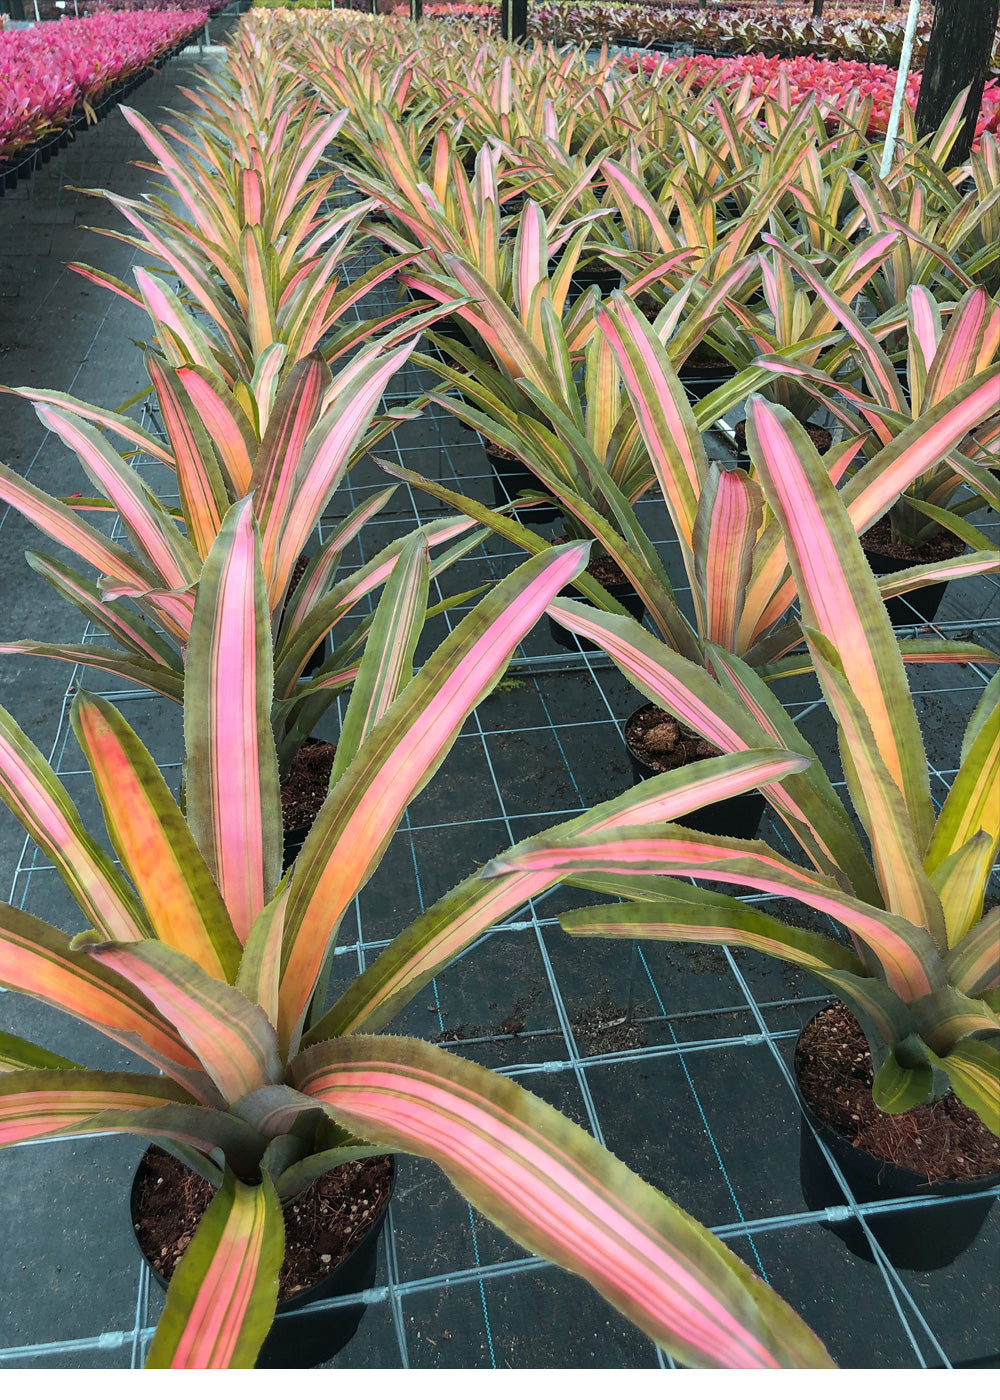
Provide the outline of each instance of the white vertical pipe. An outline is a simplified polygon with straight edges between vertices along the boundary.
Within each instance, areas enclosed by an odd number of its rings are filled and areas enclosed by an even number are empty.
[[[910,0],[910,8],[907,21],[897,80],[880,168],[880,176],[883,180],[888,174],[892,161],[897,133],[899,128],[902,105],[911,62],[917,23],[919,16],[920,0]]]

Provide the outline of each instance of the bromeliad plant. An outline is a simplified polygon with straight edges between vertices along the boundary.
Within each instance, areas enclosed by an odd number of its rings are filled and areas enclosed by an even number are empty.
[[[232,503],[246,498],[259,525],[268,609],[274,633],[274,729],[283,773],[332,700],[353,682],[372,620],[362,617],[310,679],[302,676],[317,648],[388,576],[405,541],[395,540],[346,578],[337,576],[344,551],[389,500],[392,489],[373,493],[337,523],[297,578],[304,549],[353,462],[387,431],[391,422],[370,426],[384,388],[412,350],[412,342],[393,349],[374,339],[334,377],[318,352],[291,368],[281,387],[257,385],[267,416],[260,440],[238,403],[211,376],[190,365],[174,369],[157,356],[146,355],[166,436],[165,442],[126,418],[57,394],[19,391],[36,398],[39,417],[75,454],[100,496],[60,501],[0,464],[0,497],[99,575],[97,583],[49,554],[28,552],[28,564],[84,614],[93,638],[77,645],[23,640],[0,645],[0,652],[33,654],[94,667],[181,701],[184,693],[185,657],[203,568]],[[170,469],[180,502],[177,514],[155,496],[138,469],[117,452],[95,423],[125,437],[135,449]],[[424,537],[429,548],[467,537],[434,560],[435,576],[475,543],[467,518],[451,517],[434,524]],[[82,517],[91,512],[117,513],[134,552],[128,551]]]
[[[800,384],[861,442],[861,455],[869,461],[913,423],[974,377],[995,369],[1000,355],[1000,304],[982,288],[971,288],[958,302],[944,308],[924,286],[909,289],[904,307],[866,327],[851,308],[796,255],[784,249],[780,259],[812,284],[849,336],[846,344],[815,365],[781,355],[764,354],[755,362]],[[902,494],[887,514],[893,539],[915,551],[944,530],[978,550],[990,550],[991,542],[965,518],[986,503],[1000,510],[1000,496],[989,468],[1000,464],[1000,458],[970,437],[936,462]],[[905,368],[898,372],[883,349],[886,338],[902,335],[907,349]]]
[[[272,668],[266,575],[250,500],[232,506],[206,562],[191,625],[185,689],[186,811],[182,813],[142,743],[108,702],[80,692],[73,703],[73,726],[92,774],[120,870],[88,832],[56,774],[8,715],[0,713],[0,794],[55,865],[82,911],[88,931],[74,938],[24,911],[0,908],[0,979],[4,985],[67,1012],[125,1045],[159,1072],[93,1072],[6,1033],[0,1041],[0,1144],[34,1141],[78,1133],[124,1132],[155,1140],[219,1188],[170,1286],[147,1362],[153,1367],[250,1367],[272,1320],[283,1244],[282,1207],[332,1166],[389,1149],[437,1161],[468,1199],[522,1243],[588,1278],[604,1296],[688,1365],[828,1367],[829,1356],[804,1323],[717,1240],[563,1116],[510,1080],[419,1040],[374,1034],[431,976],[498,918],[551,881],[469,879],[422,915],[322,1016],[309,1017],[315,991],[345,911],[376,870],[407,805],[443,762],[469,714],[500,678],[517,643],[585,561],[586,547],[571,545],[525,564],[479,603],[411,680],[413,651],[426,607],[428,572],[423,541],[405,548],[380,602],[375,626],[381,645],[368,651],[348,708],[329,792],[300,854],[282,879],[277,761],[269,722]],[[690,783],[671,778],[579,817],[559,831],[589,831],[617,821],[665,820],[685,809]],[[770,747],[710,784],[722,794],[795,771],[805,760]],[[219,1297],[230,1299],[220,1324]]]
[[[951,792],[935,816],[922,738],[899,649],[843,499],[805,434],[784,409],[752,399],[748,439],[763,493],[785,537],[811,662],[836,725],[847,791],[865,842],[819,765],[761,789],[813,864],[809,870],[762,843],[707,836],[671,824],[553,841],[538,837],[489,864],[487,875],[545,874],[638,903],[571,912],[561,922],[572,934],[658,938],[754,948],[804,967],[846,1001],[867,1034],[875,1067],[874,1098],[882,1110],[898,1112],[941,1095],[950,1086],[994,1133],[1000,1132],[1000,913],[982,910],[1000,839],[1000,676],[991,681],[969,722]],[[770,739],[804,755],[812,750],[751,669],[729,653],[711,648],[717,685],[628,622],[561,601],[548,609],[559,622],[601,643],[639,688],[722,749],[732,753]],[[849,932],[849,944],[789,925],[736,898],[685,884],[679,877],[695,877],[788,897],[834,920]]]
[[[523,378],[515,383],[548,418],[547,425],[514,413],[498,394],[477,396],[496,424],[489,431],[498,443],[519,455],[579,525],[578,533],[590,532],[630,580],[664,641],[682,657],[710,667],[713,647],[736,653],[768,681],[809,668],[809,654],[797,649],[802,636],[798,619],[787,616],[797,597],[785,537],[755,475],[709,462],[702,435],[731,395],[741,398],[749,386],[742,375],[692,408],[671,363],[668,323],[652,327],[623,293],[612,293],[612,308],[598,306],[594,333],[606,343],[587,352],[611,379],[588,381],[588,411],[584,428]],[[1000,389],[1000,369],[993,366],[952,390],[904,431],[896,434],[841,490],[841,498],[859,534],[877,520],[915,478],[939,465],[974,429],[992,418]],[[631,501],[649,475],[623,450],[631,433],[642,438],[651,472],[673,523],[696,612],[693,625],[681,612],[662,561],[639,522]],[[524,526],[422,477],[382,463],[391,472],[471,515],[532,554],[545,547],[545,540]],[[998,570],[995,552],[985,548],[945,563],[908,569],[879,580],[880,595],[888,598],[935,580]],[[633,410],[606,438],[595,437],[593,429],[615,402],[612,358]],[[917,639],[903,643],[907,661],[957,659],[964,644]],[[822,461],[829,481],[839,482],[859,449],[858,437],[833,446]],[[588,598],[615,613],[625,611],[585,578],[578,585]],[[596,483],[608,511],[602,516],[576,481]],[[449,404],[459,416],[479,427],[484,417],[465,406]],[[631,477],[612,478],[621,463],[630,465]],[[463,394],[475,395],[459,378]]]

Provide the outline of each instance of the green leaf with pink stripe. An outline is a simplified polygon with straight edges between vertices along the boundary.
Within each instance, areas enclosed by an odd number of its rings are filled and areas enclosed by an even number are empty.
[[[353,982],[330,1011],[311,1027],[303,1042],[306,1046],[342,1033],[379,1030],[433,978],[486,930],[550,888],[554,881],[544,872],[484,880],[479,873],[467,879],[420,916]],[[550,830],[550,835],[564,838],[624,825],[675,820],[695,807],[742,792],[779,773],[790,773],[807,766],[807,760],[775,751],[749,752],[704,761],[691,768],[656,776],[624,794]]]
[[[191,545],[180,532],[167,511],[151,494],[137,471],[124,461],[98,432],[83,420],[46,405],[39,405],[36,410],[42,424],[58,435],[77,456],[81,464],[100,492],[112,501],[133,544],[168,589],[184,589],[197,579],[201,562]]]
[[[229,986],[204,972],[193,960],[163,943],[148,941],[141,944],[117,945],[108,943],[90,944],[91,955],[127,980],[172,1023],[217,1087],[225,1102],[232,1103],[266,1083],[280,1082],[281,1072],[274,1030],[260,1006],[251,1003],[236,987]]]
[[[932,824],[926,757],[898,647],[855,530],[807,434],[785,410],[755,397],[751,398],[746,436],[764,493],[783,530],[800,601],[804,625],[828,638],[840,659],[846,685],[867,717],[880,758],[900,791],[918,845],[922,850],[929,838]],[[836,718],[840,719],[835,696],[826,696]]]
[[[484,875],[491,876],[531,870],[547,870],[585,885],[587,873],[642,877],[664,875],[715,880],[727,884],[745,884],[761,892],[789,896],[844,924],[855,937],[856,947],[863,948],[877,961],[884,979],[901,1000],[911,1001],[942,985],[944,978],[936,948],[927,930],[843,893],[833,882],[793,864],[761,842],[711,836],[675,826],[635,828],[564,841],[550,841],[544,836],[522,843],[515,854],[498,857],[486,865]]]
[[[147,938],[149,925],[133,893],[112,862],[86,830],[68,793],[49,763],[4,710],[0,709],[0,797],[38,846],[46,853],[89,922],[109,937],[123,942]]]
[[[324,392],[320,417],[306,438],[294,472],[275,473],[262,480],[255,509],[260,522],[262,558],[268,585],[268,607],[273,610],[283,599],[295,564],[328,501],[350,463],[351,454],[370,423],[386,385],[414,348],[411,342],[383,355],[377,342],[358,354]]]
[[[265,580],[253,510],[254,498],[248,497],[231,507],[202,571],[187,657],[184,711],[188,821],[210,871],[215,878],[240,943],[245,943],[256,916],[272,896],[281,872],[281,826],[277,760],[270,717],[273,683],[271,634]]]
[[[993,906],[980,920],[945,956],[945,964],[951,983],[966,994],[973,996],[1000,985],[1000,906]]]
[[[436,1161],[466,1198],[523,1246],[580,1275],[685,1365],[740,1368],[825,1367],[832,1365],[822,1345],[800,1319],[709,1232],[639,1178],[576,1125],[514,1082],[422,1042],[398,1038],[352,1036],[309,1049],[291,1064],[293,1084],[323,1106],[337,1122],[362,1138]]]
[[[283,1046],[294,1045],[328,946],[345,909],[376,867],[408,803],[425,787],[452,747],[467,716],[499,679],[516,645],[538,619],[553,596],[583,568],[589,546],[574,543],[549,552],[520,566],[467,615],[423,666],[368,737],[318,814],[292,871],[279,1025]]]
[[[226,486],[210,438],[176,372],[154,353],[148,353],[145,358],[146,368],[155,391],[166,434],[174,455],[174,467],[181,507],[190,539],[201,560],[206,557],[217,534],[229,503]]]
[[[698,586],[693,590],[695,604],[699,614],[699,629],[704,640],[713,642],[731,652],[736,652],[739,628],[754,560],[754,548],[764,517],[764,502],[759,487],[746,473],[738,470],[725,470],[717,463],[711,463],[702,487],[693,529],[692,548],[695,578]]]
[[[62,546],[71,550],[94,567],[99,574],[126,581],[140,592],[154,585],[156,579],[147,566],[113,543],[103,534],[80,519],[75,511],[18,476],[0,463],[0,499],[13,506],[34,525]]]
[[[429,580],[427,540],[418,534],[406,543],[384,588],[372,622],[364,654],[342,723],[330,781],[332,789],[357,753],[361,744],[413,677],[413,656],[425,621]]]
[[[232,983],[239,967],[242,951],[225,906],[182,813],[151,756],[121,716],[105,699],[78,691],[70,714],[74,732],[90,767],[113,848],[137,890],[145,913],[156,937],[190,957],[210,975]]]
[[[164,1309],[146,1360],[147,1369],[251,1369],[273,1320],[278,1291],[278,1275],[284,1255],[284,1231],[281,1207],[272,1183],[266,1175],[257,1185],[247,1185],[227,1169],[223,1183],[213,1198],[171,1280]]]

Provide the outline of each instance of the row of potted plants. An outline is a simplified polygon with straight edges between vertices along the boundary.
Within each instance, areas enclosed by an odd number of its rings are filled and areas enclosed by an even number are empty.
[[[153,61],[180,45],[205,25],[207,8],[179,11],[170,10],[96,15],[80,19],[70,19],[0,33],[0,163],[64,129],[80,113],[92,122],[95,105],[109,92],[147,70]]]
[[[554,0],[528,7],[528,37],[558,44],[690,45],[724,54],[764,54],[768,56],[844,59],[898,67],[902,50],[907,6],[887,8],[880,3],[826,3],[821,17],[815,17],[811,0],[771,0],[708,4],[608,3],[604,0]],[[425,3],[423,13],[427,19],[477,22],[497,34],[500,28],[500,6],[495,4]],[[934,12],[926,3],[918,23],[913,60],[916,67],[924,65]],[[379,12],[408,16],[409,6],[402,0],[379,5]],[[298,0],[288,7],[326,9],[323,0]],[[1000,43],[993,58],[994,67],[1000,66]],[[372,8],[361,0],[353,8],[363,10]],[[278,0],[258,0],[273,9]]]
[[[741,58],[723,58],[706,55],[681,59],[659,59],[654,54],[631,58],[630,64],[642,66],[647,73],[663,75],[677,71],[697,73],[699,82],[709,81],[718,76],[735,89],[748,77],[752,80],[752,92],[776,92],[783,77],[788,79],[791,103],[797,107],[811,92],[832,109],[850,93],[859,92],[874,99],[867,133],[873,136],[886,131],[896,84],[896,70],[885,66],[842,59],[828,60],[806,57],[790,59],[752,54]],[[994,81],[986,85],[976,131],[977,138],[987,131],[996,133],[1000,122],[1000,84]],[[907,79],[905,99],[910,109],[916,111],[922,74],[915,70]]]
[[[64,1007],[139,1052],[160,1074],[102,1076],[5,1036],[4,1141],[79,1131],[130,1131],[154,1138],[219,1189],[172,1281],[151,1364],[250,1364],[272,1322],[282,1238],[280,1207],[325,1170],[390,1148],[431,1156],[476,1204],[523,1243],[580,1272],[675,1355],[691,1364],[824,1366],[829,1359],[807,1329],[713,1239],[549,1107],[504,1079],[420,1042],[373,1034],[480,934],[560,878],[654,902],[566,926],[612,937],[633,920],[645,936],[747,942],[808,966],[854,1008],[873,1048],[878,1102],[900,1111],[951,1086],[993,1132],[997,1053],[995,917],[979,917],[1000,834],[987,798],[997,765],[995,684],[973,716],[955,792],[935,824],[903,659],[997,660],[967,643],[898,645],[879,598],[919,582],[910,570],[876,587],[856,535],[930,468],[983,490],[998,388],[996,303],[976,285],[948,300],[936,269],[907,322],[895,300],[866,347],[881,386],[904,346],[914,388],[908,415],[864,402],[857,431],[823,460],[781,403],[753,398],[747,434],[752,470],[725,473],[707,460],[700,433],[755,386],[811,384],[822,396],[855,339],[853,305],[907,240],[897,229],[870,231],[837,283],[785,245],[764,252],[726,240],[706,258],[702,229],[678,215],[676,243],[643,269],[649,287],[685,268],[650,321],[630,296],[571,285],[598,218],[568,212],[595,175],[627,191],[637,172],[606,157],[555,198],[526,157],[527,83],[551,58],[499,54],[497,102],[433,105],[422,86],[436,54],[417,52],[400,75],[396,28],[344,22],[341,45],[323,55],[314,31],[256,19],[245,27],[226,77],[201,93],[198,122],[160,132],[130,113],[179,204],[114,199],[150,269],[131,288],[86,268],[149,315],[153,345],[145,360],[164,433],[52,391],[21,390],[78,458],[99,496],[53,499],[5,469],[0,495],[98,572],[98,586],[54,557],[31,561],[108,639],[108,645],[7,644],[118,673],[183,703],[188,775],[181,809],[125,721],[98,697],[79,696],[73,718],[127,882],[96,845],[53,772],[8,716],[3,727],[2,795],[66,879],[90,931],[73,939],[23,912],[5,911],[3,982]],[[603,646],[636,685],[719,751],[694,768],[664,774],[490,863],[423,914],[328,1008],[322,974],[344,909],[375,871],[408,802],[429,780],[523,635],[545,611],[570,633]],[[344,579],[339,556],[386,498],[378,493],[295,575],[313,528],[350,467],[396,420],[375,416],[382,389],[409,356],[443,376],[435,396],[515,453],[561,509],[572,542],[553,548],[511,514],[453,497],[459,512],[390,546]],[[806,298],[791,342],[774,321],[766,349],[795,367],[752,365],[694,411],[675,370],[749,280]],[[476,606],[413,677],[430,576],[469,548],[477,522],[511,538],[531,558]],[[279,781],[323,707],[351,687],[325,801],[291,867],[282,875]],[[815,668],[850,759],[849,790],[863,837],[810,749],[766,687],[781,667]],[[700,836],[670,824],[696,808],[760,785],[806,864],[742,840]],[[788,895],[843,922],[851,946],[828,942],[675,878],[702,875]],[[700,602],[692,629],[631,507],[651,485],[669,506]],[[663,640],[640,626],[582,566],[601,549],[625,567]],[[362,295],[394,274],[419,297],[370,323],[347,320]],[[344,257],[374,231],[391,251],[359,284],[337,284]],[[171,469],[180,509],[158,502],[129,459],[137,452]],[[317,646],[378,588],[379,605],[307,676]],[[344,164],[366,197],[331,215],[331,178]],[[519,132],[507,193],[525,202],[502,218],[501,172],[515,119]],[[115,509],[133,547],[123,550],[85,519]],[[877,419],[886,439],[841,489],[837,486]],[[541,131],[557,148],[559,87],[550,71]],[[458,369],[416,354],[415,335],[428,330]],[[508,132],[469,136],[479,107]],[[793,185],[776,177],[761,228]],[[576,56],[558,69],[568,88],[587,69]],[[943,572],[996,567],[975,553]],[[802,619],[771,635],[798,596]],[[334,165],[318,177],[313,166],[335,140]],[[632,200],[659,233],[671,220]],[[597,609],[558,596],[571,582]],[[430,329],[447,316],[468,341]],[[914,182],[905,156],[892,189]],[[941,275],[965,277],[954,251]],[[470,180],[463,141],[477,152]]]
[[[54,500],[5,472],[6,497],[104,575],[98,589],[53,559],[35,562],[123,651],[114,664],[95,645],[77,654],[183,699],[187,780],[181,809],[132,730],[105,700],[79,694],[73,724],[94,778],[119,871],[89,834],[57,776],[10,717],[3,717],[2,794],[68,883],[89,930],[74,939],[22,911],[4,911],[3,983],[60,1006],[138,1052],[158,1074],[98,1074],[5,1033],[1,1089],[4,1143],[74,1132],[127,1131],[155,1139],[218,1189],[174,1275],[149,1359],[151,1366],[251,1365],[272,1325],[283,1242],[281,1207],[332,1168],[397,1149],[437,1160],[470,1199],[523,1243],[578,1271],[675,1354],[694,1364],[829,1364],[813,1334],[721,1245],[556,1111],[505,1079],[416,1040],[373,1034],[464,946],[549,879],[468,880],[433,907],[328,1009],[315,996],[342,914],[374,871],[409,801],[434,775],[471,710],[501,676],[516,644],[585,561],[587,546],[574,543],[528,561],[480,602],[414,676],[411,661],[426,613],[433,544],[469,532],[463,517],[397,542],[364,571],[331,588],[338,550],[327,546],[289,596],[294,561],[369,427],[384,384],[412,347],[420,316],[375,338],[355,321],[331,349],[346,298],[329,314],[343,222],[318,214],[330,181],[310,174],[339,123],[320,116],[290,74],[269,71],[251,46],[204,103],[197,151],[177,149],[132,115],[185,207],[182,218],[151,205],[143,231],[206,314],[196,320],[164,282],[143,271],[138,282],[157,348],[146,357],[167,435],[159,442],[122,417],[51,394],[36,395],[42,419],[73,447],[104,499]],[[283,874],[276,725],[288,722],[277,684],[284,665],[298,676],[315,644],[355,600],[380,587],[340,735],[328,794],[299,854]],[[691,784],[669,778],[563,826],[563,832],[680,812]],[[181,519],[158,503],[97,424],[174,469]],[[800,765],[768,747],[719,781],[721,793]],[[345,682],[336,652],[290,698],[293,706]],[[87,511],[118,508],[134,554],[84,522]],[[326,365],[355,339],[365,343],[336,379]]]

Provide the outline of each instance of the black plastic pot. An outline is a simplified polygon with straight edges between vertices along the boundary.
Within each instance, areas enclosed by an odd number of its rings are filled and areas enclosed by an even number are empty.
[[[283,830],[283,872],[287,871],[298,855],[311,828],[311,822],[303,825]]]
[[[628,581],[616,584],[605,585],[606,591],[626,608],[637,621],[641,621],[645,613],[645,603]],[[551,636],[554,642],[570,650],[601,651],[599,644],[581,637],[549,618],[549,627]],[[582,602],[588,601],[576,588],[562,589],[560,595]]]
[[[758,792],[754,791],[734,796],[699,808],[678,819],[681,825],[709,834],[745,839],[755,839],[766,805],[766,799]],[[635,784],[656,775],[659,771],[643,761],[633,750],[625,739]],[[651,707],[644,704],[632,713],[636,715]]]
[[[496,454],[487,447],[486,456],[493,471],[494,485],[494,502],[496,506],[504,506],[516,499],[519,493],[526,491],[537,491],[542,489],[538,480],[521,462],[513,458]],[[559,508],[555,504],[531,506],[518,509],[513,513],[519,522],[531,527],[554,520],[559,514]]]
[[[575,296],[581,296],[591,285],[596,286],[602,299],[607,297],[614,291],[620,289],[622,282],[621,272],[610,268],[601,268],[592,272],[585,266],[577,269],[570,283],[571,292]]]
[[[307,1312],[309,1305],[349,1296],[373,1287],[376,1273],[378,1242],[383,1230],[395,1180],[395,1164],[393,1159],[393,1182],[379,1215],[340,1266],[320,1282],[277,1304],[274,1320],[258,1356],[254,1369],[306,1369],[316,1367],[331,1359],[355,1336],[368,1304],[360,1302],[341,1307]],[[136,1202],[142,1173],[147,1169],[145,1156],[134,1176],[130,1196],[130,1211],[135,1238]],[[147,1258],[152,1276],[164,1291],[168,1283]]]
[[[810,1211],[845,1206],[844,1196],[817,1141],[817,1136],[830,1151],[859,1205],[902,1198],[932,1197],[937,1204],[868,1215],[866,1223],[893,1266],[927,1271],[948,1266],[976,1240],[995,1198],[978,1194],[1000,1187],[1000,1174],[972,1180],[928,1182],[923,1175],[874,1158],[829,1126],[803,1100],[800,1142],[800,1173],[803,1198]],[[872,1263],[873,1257],[865,1233],[855,1218],[839,1221],[822,1222],[824,1228],[839,1237],[854,1256]]]
[[[894,626],[911,626],[933,621],[944,596],[947,580],[931,583],[902,595],[884,600],[890,620]],[[901,571],[912,566],[906,561],[886,554],[865,550],[866,557],[876,577]]]
[[[728,383],[737,372],[732,365],[696,365],[686,361],[677,371],[680,381],[693,397],[701,400],[717,389]]]

